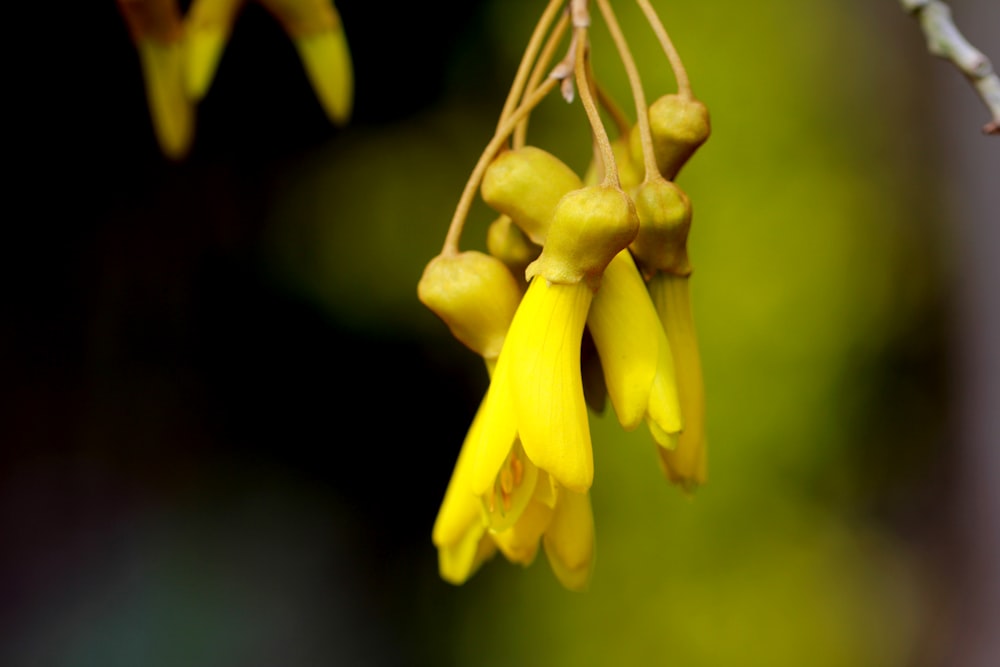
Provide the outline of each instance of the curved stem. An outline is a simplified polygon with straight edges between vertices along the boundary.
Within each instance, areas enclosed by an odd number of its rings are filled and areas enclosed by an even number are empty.
[[[529,94],[537,88],[541,79],[545,75],[554,53],[562,38],[569,23],[569,14],[565,12],[551,32],[548,39],[539,56],[525,88],[525,94]],[[529,117],[525,116],[517,126],[513,134],[512,143],[514,149],[525,145]]]
[[[528,114],[559,82],[554,79],[549,79],[533,91],[517,109],[513,111],[497,131],[484,150],[466,184],[449,227],[442,250],[441,255],[453,255],[458,253],[458,243],[476,191],[486,169],[498,151],[522,118]]]
[[[662,178],[655,159],[653,143],[648,115],[647,104],[638,69],[627,42],[608,0],[597,0],[600,9],[611,34],[625,68],[634,98],[644,160],[645,180],[649,181],[658,177]]]
[[[594,138],[605,166],[603,185],[620,188],[620,182],[616,163],[611,145],[606,131],[601,120],[591,92],[590,83],[586,74],[587,27],[579,27],[574,30],[577,38],[577,50],[575,56],[575,75],[581,101],[589,120]]]
[[[539,21],[536,25],[527,47],[524,52],[514,81],[507,97],[498,122],[497,133],[520,100],[533,61],[541,45],[542,39],[550,26],[555,15],[560,9],[563,4],[564,0],[550,0]]]
[[[637,0],[637,4],[641,7],[658,38],[669,60],[677,82],[679,94],[686,98],[692,98],[693,94],[688,76],[678,53],[663,24],[648,0]]]
[[[598,102],[601,106],[611,117],[615,125],[620,136],[626,136],[632,127],[627,117],[620,107],[603,86],[600,85],[595,81],[594,89]]]

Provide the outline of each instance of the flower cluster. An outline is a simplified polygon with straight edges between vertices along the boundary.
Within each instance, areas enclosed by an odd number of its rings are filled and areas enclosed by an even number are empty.
[[[589,492],[595,477],[588,411],[600,411],[609,399],[623,429],[647,426],[666,477],[690,492],[706,478],[703,393],[699,355],[689,299],[687,240],[691,217],[690,201],[673,179],[711,132],[707,110],[693,95],[685,71],[658,17],[647,0],[638,0],[672,65],[679,90],[647,105],[635,64],[608,0],[596,0],[630,79],[638,120],[632,125],[594,77],[589,43],[590,13],[587,0],[550,0],[529,42],[495,133],[468,181],[440,255],[429,262],[417,288],[420,300],[446,323],[456,338],[484,358],[491,382],[464,441],[432,532],[442,578],[460,585],[498,550],[511,562],[532,564],[541,542],[556,578],[571,591],[587,588],[594,562],[594,525]],[[558,86],[568,103],[579,97],[590,123],[596,155],[582,177],[552,153],[526,142],[527,121],[533,107]],[[487,232],[487,252],[458,250],[458,241],[475,193],[498,215]],[[618,133],[612,141],[602,123],[598,105],[614,118]],[[566,57],[552,68],[552,54],[570,30]]]
[[[169,159],[180,160],[186,156],[193,140],[195,107],[209,90],[221,57],[239,13],[248,0],[193,0],[183,16],[177,0],[116,0],[139,55],[153,127],[160,149]],[[256,0],[274,16],[294,43],[312,86],[328,118],[337,125],[345,124],[350,115],[353,102],[353,70],[348,46],[339,14],[331,0]]]

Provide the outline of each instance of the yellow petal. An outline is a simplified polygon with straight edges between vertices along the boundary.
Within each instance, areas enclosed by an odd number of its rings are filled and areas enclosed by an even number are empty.
[[[195,101],[202,99],[210,87],[226,44],[230,36],[234,22],[245,0],[193,0],[184,19],[185,38],[186,44],[185,82],[188,95]]]
[[[184,78],[184,50],[182,41],[162,43],[144,38],[137,45],[146,88],[147,98],[154,131],[159,145],[164,155],[173,160],[180,160],[186,157],[193,139],[194,125],[194,109],[185,91]]]
[[[663,331],[645,284],[628,250],[618,253],[605,269],[600,288],[594,298],[587,317],[587,324],[596,345],[601,362],[608,394],[620,423],[625,430],[632,430],[641,423],[648,409],[651,389],[656,374],[659,351],[658,333]]]
[[[338,22],[337,29],[295,37],[294,42],[314,91],[329,119],[337,126],[346,124],[350,117],[353,105],[353,69],[350,52],[344,32]]]
[[[595,537],[593,517],[589,493],[576,493],[560,487],[555,510],[543,539],[544,548],[552,570],[561,583],[570,590],[581,591],[587,588],[592,573],[595,551]]]
[[[492,532],[492,538],[500,550],[509,561],[527,566],[531,564],[536,556],[540,539],[549,525],[553,512],[553,503],[550,497],[551,485],[546,474],[541,473],[534,488],[534,492],[530,502],[514,524],[505,530]]]
[[[508,334],[493,372],[488,390],[481,408],[481,422],[474,439],[470,440],[473,452],[469,475],[469,487],[475,496],[484,496],[493,486],[497,476],[517,437],[517,426],[513,395],[510,385],[509,354],[505,354],[510,336]]]
[[[432,541],[438,548],[457,544],[465,535],[473,525],[485,526],[482,516],[480,498],[470,489],[469,476],[474,455],[472,443],[478,441],[485,400],[480,405],[465,438],[432,530]]]
[[[650,433],[657,445],[663,448],[670,450],[676,449],[679,440],[680,432],[676,431],[668,432],[663,429],[652,419],[647,414],[646,423]]]
[[[496,550],[496,546],[492,539],[485,531],[485,526],[477,523],[477,528],[466,533],[459,542],[453,545],[438,548],[439,572],[442,578],[452,584],[459,585],[465,582],[478,569],[481,564],[492,557]]]
[[[210,87],[229,36],[228,32],[217,30],[205,29],[194,32],[189,32],[186,38],[187,55],[185,84],[188,95],[195,101],[201,100],[205,95]]]
[[[509,360],[518,431],[526,454],[540,468],[550,473],[557,482],[580,493],[589,489],[593,479],[593,462],[587,410],[583,392],[580,366],[581,340],[593,294],[584,284],[549,284],[543,277],[536,277],[531,283],[514,318],[498,366]]]
[[[650,392],[647,422],[653,424],[659,430],[669,435],[664,443],[655,431],[653,435],[656,442],[672,450],[676,444],[676,434],[683,429],[682,409],[680,402],[678,383],[673,351],[663,327],[657,318],[657,330],[658,348],[657,369]]]
[[[659,447],[658,451],[664,471],[671,481],[679,484],[689,491],[707,480],[707,471],[704,386],[699,349],[691,309],[688,277],[661,273],[654,275],[649,284],[650,292],[661,318],[673,352],[678,383],[678,392],[684,424],[683,430],[679,435],[676,448],[672,451]]]

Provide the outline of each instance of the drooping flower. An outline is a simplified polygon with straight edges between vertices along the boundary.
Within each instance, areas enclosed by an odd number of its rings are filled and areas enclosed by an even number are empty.
[[[677,434],[682,430],[682,410],[679,403],[673,353],[645,284],[629,252],[623,249],[612,261],[605,270],[601,288],[591,306],[587,322],[601,362],[608,394],[620,423],[625,430],[632,430],[645,420],[656,442],[669,450],[675,446]]]
[[[188,154],[194,135],[194,108],[185,91],[184,80],[184,46],[181,14],[176,0],[116,0],[138,54],[144,81],[148,106],[156,140],[164,155],[173,160],[181,160]]]
[[[336,125],[343,125],[349,119],[353,104],[353,68],[345,32],[338,12],[332,0],[256,0],[268,10],[282,26],[295,46],[317,98],[329,119]],[[200,100],[208,91],[238,14],[248,0],[193,0],[185,19],[187,39],[187,89],[193,99]]]
[[[527,268],[531,282],[510,326],[486,399],[483,432],[472,483],[477,492],[484,491],[506,455],[511,434],[518,434],[528,457],[563,486],[580,494],[590,488],[593,478],[593,457],[580,369],[581,343],[589,307],[607,264],[634,238],[639,224],[631,200],[621,190],[601,185],[576,189],[558,200],[540,257]]]
[[[503,311],[509,326],[493,320],[494,333],[485,337],[442,317],[462,342],[490,339],[500,355],[486,359],[491,381],[464,441],[432,532],[443,579],[461,584],[498,550],[508,561],[529,565],[542,545],[556,578],[570,590],[585,589],[593,570],[595,537],[590,492],[595,476],[588,407],[599,413],[609,397],[625,430],[646,422],[667,476],[688,490],[703,480],[703,413],[692,354],[693,329],[677,324],[686,302],[671,283],[651,282],[684,274],[687,247],[673,245],[673,234],[690,220],[688,199],[660,174],[661,168],[673,176],[699,145],[698,110],[675,54],[670,58],[682,93],[681,128],[670,127],[674,103],[660,103],[648,112],[634,66],[608,1],[598,0],[635,91],[640,146],[633,148],[631,125],[598,83],[589,64],[587,0],[568,0],[568,10],[552,29],[543,48],[542,40],[564,1],[550,0],[525,52],[496,131],[473,170],[454,214],[441,256],[428,265],[422,284],[438,260],[459,257],[458,242],[477,186],[484,201],[500,215],[488,227],[487,248],[496,263],[525,276],[513,280],[523,294],[512,313],[508,302]],[[557,86],[569,103],[578,92],[591,127],[595,158],[583,179],[553,154],[524,142],[529,111]],[[568,24],[574,27],[566,57],[543,77],[552,52]],[[609,141],[594,100],[595,94],[615,120],[619,137]],[[666,48],[673,49],[647,0],[638,0]],[[444,284],[439,294],[458,303],[470,300]],[[657,142],[652,139],[650,114],[658,114]],[[471,319],[485,327],[486,318],[474,315]]]
[[[659,178],[654,178],[644,183],[636,193],[635,202],[641,225],[641,232],[633,242],[632,249],[647,276],[649,293],[671,346],[677,380],[677,388],[684,425],[674,448],[657,448],[663,471],[671,481],[690,491],[707,481],[707,452],[705,438],[704,384],[699,349],[690,301],[689,281],[692,271],[687,251],[687,240],[691,219],[691,207],[688,198],[675,183]]]
[[[584,501],[561,487],[527,457],[515,433],[507,444],[507,454],[488,489],[477,492],[471,482],[473,463],[483,426],[484,401],[474,418],[461,449],[432,532],[432,540],[438,550],[440,575],[447,581],[460,585],[499,549],[509,561],[529,565],[534,560],[540,540],[544,538],[547,556],[556,575],[568,589],[579,590],[587,585],[593,553],[593,523],[588,500]],[[489,370],[493,369],[520,294],[520,288],[500,260],[473,251],[437,257],[428,264],[417,289],[420,300],[443,319],[458,339],[483,356]],[[579,525],[571,531],[566,522]],[[579,536],[590,534],[590,542]],[[582,503],[589,511],[580,510]]]

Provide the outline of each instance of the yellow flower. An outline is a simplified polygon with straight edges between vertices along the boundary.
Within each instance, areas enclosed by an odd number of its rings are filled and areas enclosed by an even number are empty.
[[[553,284],[537,275],[532,281],[514,316],[485,399],[482,431],[477,446],[471,481],[473,492],[480,496],[491,487],[515,439],[519,436],[527,456],[539,467],[548,472],[561,484],[579,493],[588,490],[593,480],[593,462],[588,419],[580,372],[580,344],[588,310],[593,294],[585,284]]]
[[[591,306],[587,322],[600,358],[608,394],[623,429],[632,430],[645,419],[656,441],[664,447],[671,448],[676,444],[676,434],[683,428],[671,347],[642,278],[629,252],[625,250],[617,254],[605,271],[601,286]]]
[[[257,0],[277,19],[295,45],[314,91],[328,118],[336,125],[343,125],[349,120],[353,104],[353,67],[346,37],[338,11],[331,0]],[[185,20],[187,43],[187,62],[186,87],[192,99],[199,100],[207,93],[238,14],[247,0],[193,0]]]
[[[672,449],[657,448],[661,466],[668,479],[690,492],[707,481],[704,387],[699,350],[690,301],[689,280],[692,272],[686,245],[691,222],[691,207],[687,197],[677,185],[660,177],[646,182],[637,190],[635,201],[642,228],[631,246],[649,279],[648,286],[649,293],[672,350],[677,380],[678,396],[685,426]],[[652,423],[649,428],[657,435]]]
[[[639,223],[630,199],[620,189],[604,186],[589,186],[567,193],[557,203],[540,257],[527,268],[531,283],[515,314],[497,364],[486,399],[483,432],[472,479],[474,491],[482,494],[495,476],[514,436],[519,436],[528,457],[563,486],[580,494],[590,488],[593,478],[593,462],[588,419],[580,368],[581,342],[589,308],[606,266],[635,236]]]
[[[525,566],[532,564],[537,554],[539,542],[543,541],[550,566],[562,584],[570,590],[582,590],[587,586],[592,568],[594,548],[594,528],[588,493],[576,494],[562,488],[528,459],[516,439],[493,485],[485,495],[474,494],[469,485],[470,462],[474,456],[473,444],[482,430],[482,406],[474,419],[461,450],[432,531],[432,540],[439,553],[439,572],[444,580],[457,585],[463,583],[499,550],[508,561]]]
[[[184,51],[182,21],[176,0],[118,0],[119,7],[139,56],[154,133],[164,155],[173,160],[182,160],[189,151],[194,135],[194,107],[185,92],[184,81]]]
[[[657,447],[664,472],[671,481],[680,485],[689,492],[707,481],[707,450],[705,432],[705,407],[704,386],[699,349],[690,301],[689,277],[660,272],[649,281],[649,290],[673,349],[678,383],[678,390],[681,408],[684,419],[684,429],[679,435],[676,446],[672,451]]]
[[[629,76],[640,118],[635,130],[595,78],[590,63],[588,3],[575,1],[553,27],[563,2],[548,3],[522,59],[495,132],[469,177],[451,222],[441,255],[430,263],[421,281],[420,299],[441,315],[457,338],[484,356],[491,375],[489,387],[469,428],[432,531],[443,579],[458,584],[498,551],[511,563],[532,564],[542,544],[554,574],[567,589],[584,590],[594,566],[594,525],[589,493],[595,474],[587,406],[600,413],[609,397],[622,427],[630,431],[644,421],[656,443],[664,473],[688,490],[704,480],[703,391],[688,297],[686,239],[691,209],[685,195],[664,177],[672,178],[705,139],[709,128],[705,107],[691,96],[688,79],[650,5],[640,2],[671,61],[680,91],[647,108],[635,67],[609,3],[599,3]],[[591,127],[595,155],[584,180],[554,155],[524,143],[529,113],[556,86],[569,103],[578,92]],[[524,280],[502,280],[508,293],[525,289],[515,310],[505,298],[501,316],[490,318],[486,282],[434,265],[456,261],[461,233],[477,186],[484,202],[500,214],[489,227],[487,245],[492,261],[524,275]],[[570,23],[574,32],[565,58],[550,68],[552,53]],[[616,122],[619,137],[609,140],[594,95]],[[432,290],[422,283],[440,281]]]
[[[184,20],[187,53],[186,74],[185,81],[188,93],[193,100],[201,100],[207,93],[213,80],[225,46],[229,39],[236,19],[246,0],[192,0]]]
[[[476,491],[471,483],[472,468],[483,431],[485,399],[468,430],[432,532],[432,540],[438,550],[440,575],[447,581],[458,584],[466,581],[499,547],[509,561],[529,565],[534,559],[540,539],[545,536],[546,549],[554,571],[568,588],[579,589],[587,584],[593,547],[592,517],[578,508],[583,501],[560,487],[526,455],[516,434],[510,434],[503,446],[503,459],[485,487]],[[521,293],[514,279],[498,259],[473,251],[435,257],[426,267],[417,289],[420,300],[442,318],[456,337],[485,358],[488,370],[493,368]],[[559,498],[565,498],[566,508],[560,509]]]

